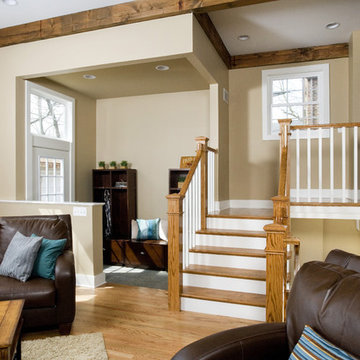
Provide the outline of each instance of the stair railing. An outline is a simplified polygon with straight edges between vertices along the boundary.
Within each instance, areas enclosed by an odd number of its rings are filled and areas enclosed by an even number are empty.
[[[327,124],[296,126],[291,126],[291,139],[296,142],[295,175],[295,188],[291,190],[292,199],[296,202],[328,202],[332,203],[336,202],[341,203],[350,202],[357,203],[359,198],[358,179],[358,148],[359,144],[358,135],[358,130],[360,123],[335,123],[331,124]],[[301,154],[301,144],[307,145],[306,146],[306,161],[302,161]],[[303,173],[306,183],[306,187],[301,188],[301,173]],[[317,170],[314,163],[313,158],[317,159]],[[329,163],[326,164],[324,158],[329,157]],[[328,166],[328,172],[323,170]]]
[[[217,151],[208,146],[209,139],[205,137],[199,137],[194,140],[197,142],[196,156],[183,185],[179,193],[171,194],[167,196],[168,202],[168,304],[169,310],[176,311],[180,311],[180,299],[182,287],[182,270],[189,265],[189,250],[196,246],[196,231],[206,229],[206,218],[209,211],[214,211],[215,207],[214,193],[215,187],[215,155]]]

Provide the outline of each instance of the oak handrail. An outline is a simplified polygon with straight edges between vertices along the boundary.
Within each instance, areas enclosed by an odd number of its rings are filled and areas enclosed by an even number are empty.
[[[202,151],[201,149],[197,150],[197,151],[195,159],[186,177],[183,185],[182,186],[179,194],[182,196],[185,196],[189,186],[197,167],[201,159]]]
[[[356,127],[360,127],[360,122],[348,122],[346,123],[336,123],[328,124],[300,125],[290,126],[290,130],[304,130],[308,129],[327,128],[340,128],[347,127],[345,128]]]

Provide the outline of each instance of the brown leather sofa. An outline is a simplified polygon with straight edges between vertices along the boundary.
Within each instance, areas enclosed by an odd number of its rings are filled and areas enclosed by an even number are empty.
[[[244,359],[261,360],[277,360],[288,359],[304,328],[305,324],[309,325],[324,337],[334,344],[360,359],[360,257],[340,250],[332,250],[324,262],[313,261],[303,265],[296,276],[288,301],[286,315],[286,323],[265,323],[228,330],[206,337],[187,346],[178,352],[172,359],[177,360],[239,360]]]
[[[0,300],[21,299],[25,299],[23,314],[24,323],[23,327],[26,329],[32,329],[41,327],[58,326],[61,334],[67,334],[70,332],[72,323],[75,315],[75,278],[74,259],[72,251],[72,231],[70,215],[56,215],[52,216],[34,216],[0,217],[0,263],[2,260],[5,252],[12,238],[17,231],[27,236],[34,234],[50,239],[67,239],[63,254],[58,257],[55,270],[55,280],[51,280],[42,278],[31,278],[24,283],[10,277],[0,276]]]

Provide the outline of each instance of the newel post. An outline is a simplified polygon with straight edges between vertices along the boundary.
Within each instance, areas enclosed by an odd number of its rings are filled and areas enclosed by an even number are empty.
[[[266,256],[266,322],[280,322],[284,321],[285,284],[286,278],[286,245],[285,241],[287,230],[286,226],[274,223],[265,226],[264,229],[266,232],[266,250],[265,248]]]
[[[206,218],[208,210],[207,204],[208,188],[208,144],[209,138],[201,136],[203,137],[198,137],[194,140],[197,142],[197,151],[201,150],[201,228],[202,230],[206,229]]]
[[[182,218],[183,212],[182,205],[184,196],[177,194],[171,194],[167,196],[168,202],[168,308],[172,311],[180,311],[180,299],[182,284],[182,277],[180,273],[182,268],[182,254],[181,250],[182,238]]]

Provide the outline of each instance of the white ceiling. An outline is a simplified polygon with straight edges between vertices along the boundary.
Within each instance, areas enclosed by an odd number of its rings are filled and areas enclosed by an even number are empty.
[[[213,12],[209,14],[226,47],[231,55],[236,55],[313,46],[348,42],[352,31],[360,29],[360,0],[280,0],[261,4],[241,7]],[[341,24],[339,28],[332,30],[326,30],[325,25],[336,21]],[[249,35],[250,39],[246,41],[238,41],[237,37],[243,34]]]

